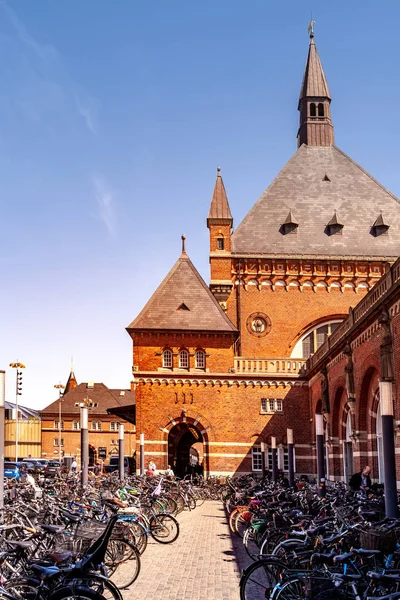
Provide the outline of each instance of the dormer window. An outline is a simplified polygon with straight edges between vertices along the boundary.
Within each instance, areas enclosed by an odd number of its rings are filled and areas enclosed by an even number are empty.
[[[187,350],[183,349],[179,352],[179,368],[184,369],[189,369],[189,354]]]
[[[280,228],[280,232],[284,235],[292,233],[297,233],[298,224],[294,218],[291,210],[290,210],[288,215],[283,223]]]
[[[166,368],[172,369],[173,365],[173,358],[172,351],[169,349],[165,349],[162,356],[163,358],[163,367]]]
[[[218,239],[217,237],[217,250],[224,250],[224,239],[223,237],[219,237]]]
[[[375,221],[372,227],[371,228],[371,232],[374,237],[377,237],[381,235],[387,234],[388,230],[390,226],[385,223],[382,212],[380,214]]]
[[[311,103],[310,106],[310,116],[312,117],[316,117],[316,105],[315,103]]]
[[[326,226],[325,233],[329,236],[339,234],[341,234],[344,226],[340,221],[336,212],[335,210],[334,214]]]
[[[318,115],[319,117],[323,117],[325,116],[324,113],[324,107],[323,103],[319,103],[318,106]]]

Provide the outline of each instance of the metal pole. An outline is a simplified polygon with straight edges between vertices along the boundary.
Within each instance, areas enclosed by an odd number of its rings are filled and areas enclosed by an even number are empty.
[[[261,449],[262,467],[262,478],[264,479],[266,474],[266,470],[265,453],[265,443],[263,442],[261,442]]]
[[[88,480],[88,465],[89,459],[88,436],[88,408],[81,404],[80,418],[81,440],[81,483],[82,487],[86,487]]]
[[[120,423],[119,430],[119,478],[121,482],[123,482],[125,478],[124,452],[124,425]]]
[[[15,407],[16,405],[15,426],[15,454],[16,456],[15,461],[18,462],[18,456],[19,434],[19,421],[18,417],[19,409],[19,395],[18,382],[19,370],[17,367],[16,372],[16,400]]]
[[[4,508],[4,458],[5,450],[4,452],[5,440],[5,371],[1,369],[0,374],[0,509]]]
[[[143,475],[145,471],[145,462],[144,443],[144,435],[142,432],[140,435],[140,474]]]
[[[323,414],[315,414],[316,432],[316,438],[317,460],[317,477],[318,493],[320,497],[325,497],[326,493],[325,470],[324,443],[324,429]]]
[[[61,398],[61,390],[59,390],[59,421],[58,425],[59,433],[59,455],[60,463],[61,465],[61,461],[62,451],[61,449],[62,445],[62,429],[61,425],[62,421],[62,417]]]
[[[294,489],[295,484],[294,480],[295,478],[294,469],[294,446],[293,429],[287,429],[288,456],[289,486]]]
[[[277,454],[276,441],[276,437],[271,437],[271,441],[272,459],[272,478],[274,482],[277,482]]]
[[[398,514],[397,505],[396,465],[395,458],[395,453],[393,413],[393,385],[391,381],[379,381],[380,395],[380,400],[382,420],[383,459],[384,465],[384,488],[386,517],[391,518],[397,518]]]

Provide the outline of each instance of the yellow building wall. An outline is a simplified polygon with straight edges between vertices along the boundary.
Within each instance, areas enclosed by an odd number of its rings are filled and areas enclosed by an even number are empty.
[[[41,421],[38,419],[20,419],[18,422],[18,459],[27,458],[30,454],[33,458],[41,458]],[[9,460],[15,460],[16,426],[16,420],[5,420],[5,458]]]

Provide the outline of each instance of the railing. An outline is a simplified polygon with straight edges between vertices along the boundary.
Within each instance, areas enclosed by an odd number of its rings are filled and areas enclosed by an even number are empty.
[[[306,360],[304,359],[276,358],[271,359],[265,358],[250,358],[234,357],[234,368],[236,373],[251,374],[284,375],[294,377],[298,377],[303,373]]]
[[[306,370],[309,371],[313,369],[317,363],[323,359],[330,351],[334,346],[338,342],[344,338],[349,330],[356,324],[361,321],[366,314],[375,306],[376,306],[395,284],[400,282],[400,257],[382,277],[379,281],[358,304],[354,309],[350,309],[349,315],[333,333],[307,361]]]

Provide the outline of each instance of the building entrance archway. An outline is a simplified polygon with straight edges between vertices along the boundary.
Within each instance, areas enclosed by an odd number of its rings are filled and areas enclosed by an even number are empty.
[[[196,426],[183,422],[176,425],[170,430],[168,438],[168,462],[171,466],[178,477],[182,478],[186,475],[199,472],[201,467],[198,461],[199,454],[199,444],[203,444],[204,440],[202,434]],[[192,448],[196,443],[196,449]]]

